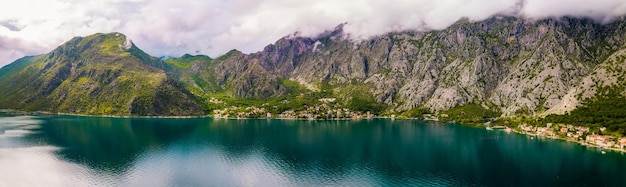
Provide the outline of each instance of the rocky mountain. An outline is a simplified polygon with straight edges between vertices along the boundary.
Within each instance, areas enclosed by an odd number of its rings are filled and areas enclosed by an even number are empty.
[[[331,87],[333,95],[346,101],[351,99],[350,89],[361,88],[377,102],[387,104],[391,110],[402,111],[418,107],[437,112],[468,104],[479,104],[486,108],[498,111],[506,115],[552,113],[561,113],[572,110],[583,100],[595,96],[595,87],[624,86],[626,20],[622,18],[607,24],[597,23],[590,19],[565,17],[531,21],[523,18],[498,16],[482,21],[475,22],[464,19],[443,30],[431,31],[406,31],[390,33],[365,40],[355,40],[348,34],[343,32],[343,25],[316,37],[301,37],[296,34],[285,37],[254,54],[245,54],[234,50],[217,59],[201,58],[186,62],[186,68],[177,68],[186,74],[179,80],[189,88],[197,89],[200,94],[213,94],[226,93],[235,97],[270,98],[289,94],[289,90],[280,80],[296,81],[315,92]],[[173,58],[170,62],[182,60]]]
[[[32,111],[41,111],[97,115],[157,116],[203,115],[204,111],[197,103],[197,98],[164,72],[169,69],[173,77],[177,76],[174,68],[158,59],[146,54],[138,48],[125,36],[119,33],[109,34],[97,34],[85,37],[76,37],[46,54],[35,56],[25,57],[0,69],[0,108],[5,108]]]
[[[257,53],[247,54],[233,50],[215,59],[202,55],[190,55],[162,60],[145,54],[120,33],[102,34],[75,38],[47,54],[23,58],[0,69],[0,108],[91,114],[140,115],[202,115],[203,111],[234,106],[257,106],[275,113],[299,109],[318,110],[323,103],[328,115],[339,108],[347,107],[363,112],[372,110],[393,113],[413,110],[439,113],[464,106],[479,107],[508,116],[521,114],[530,115],[561,114],[574,110],[583,103],[607,92],[618,90],[621,95],[626,95],[626,19],[622,17],[610,23],[600,24],[590,19],[569,17],[532,20],[514,17],[498,16],[482,21],[460,20],[444,30],[392,32],[365,40],[358,40],[343,31],[344,24],[315,37],[305,37],[295,34],[280,39]]]

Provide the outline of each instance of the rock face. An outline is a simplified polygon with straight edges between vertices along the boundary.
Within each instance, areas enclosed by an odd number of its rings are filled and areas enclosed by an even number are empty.
[[[43,111],[82,114],[103,115],[146,116],[160,116],[203,115],[204,111],[196,103],[196,98],[190,92],[178,85],[176,81],[170,79],[163,69],[174,69],[162,61],[148,55],[132,44],[130,40],[120,33],[109,34],[97,34],[86,37],[77,37],[60,46],[48,54],[30,57],[25,57],[0,69],[0,108],[6,108],[33,111]]]
[[[270,97],[285,94],[285,88],[276,80],[283,79],[297,80],[308,85],[328,84],[337,86],[339,91],[347,85],[365,85],[378,102],[385,103],[399,110],[405,110],[417,107],[424,107],[433,111],[439,111],[470,103],[476,103],[501,111],[505,115],[541,113],[568,100],[576,100],[593,95],[589,85],[608,78],[597,68],[622,66],[623,61],[610,64],[604,61],[608,57],[623,53],[626,34],[626,21],[622,18],[612,23],[601,25],[589,19],[569,18],[549,19],[533,21],[512,17],[494,17],[487,20],[476,22],[461,20],[444,30],[423,32],[409,31],[390,33],[363,41],[352,40],[342,29],[342,25],[317,37],[287,36],[268,46],[262,51],[248,55],[233,51],[213,61],[198,61],[186,72],[214,86],[209,89],[199,86],[207,92],[228,91],[239,97]],[[624,70],[611,71],[618,77],[623,76]],[[211,74],[211,78],[201,77]]]
[[[163,61],[145,54],[120,33],[98,34],[83,38],[75,38],[48,54],[20,59],[0,70],[0,108],[7,108],[88,114],[147,115],[198,115],[204,113],[200,108],[214,95],[227,95],[242,98],[275,98],[289,94],[294,82],[298,82],[309,90],[330,89],[334,97],[344,100],[356,94],[370,96],[377,102],[386,104],[397,112],[419,107],[437,112],[468,104],[478,104],[484,107],[501,111],[503,115],[563,113],[574,109],[585,99],[592,98],[607,88],[626,90],[625,72],[626,66],[626,19],[622,18],[607,24],[599,24],[589,19],[564,17],[532,21],[514,17],[494,17],[483,21],[460,20],[444,30],[422,32],[406,31],[389,33],[365,40],[352,40],[349,34],[343,32],[343,24],[316,37],[301,37],[296,34],[284,37],[256,53],[248,54],[233,50],[218,58],[188,55]]]
[[[563,97],[555,106],[548,110],[545,114],[562,114],[573,110],[580,105],[582,100],[589,99],[599,94],[607,94],[602,92],[607,92],[611,89],[615,89],[623,95],[626,95],[626,47],[620,50],[615,52],[602,63],[598,65],[587,75],[583,77],[578,85],[571,87]]]

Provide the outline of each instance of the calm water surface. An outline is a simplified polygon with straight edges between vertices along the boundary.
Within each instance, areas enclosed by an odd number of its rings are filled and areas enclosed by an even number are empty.
[[[596,149],[556,140],[532,139],[526,136],[455,125],[410,120],[314,121],[277,120],[173,119],[132,119],[61,116],[14,116],[0,112],[0,186],[249,186],[430,186],[434,185],[457,186],[626,186],[626,155],[613,152],[602,153]]]

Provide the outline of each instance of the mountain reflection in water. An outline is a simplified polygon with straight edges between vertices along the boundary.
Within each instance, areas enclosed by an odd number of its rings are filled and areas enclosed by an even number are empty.
[[[409,185],[484,185],[492,186],[511,185],[611,185],[622,186],[626,184],[626,155],[610,152],[604,155],[593,149],[562,141],[533,139],[520,135],[454,125],[412,120],[393,120],[381,119],[354,121],[311,121],[254,119],[246,120],[231,120],[206,118],[184,119],[125,118],[59,116],[36,117],[30,116],[12,116],[4,114],[0,121],[0,153],[0,181],[10,186],[21,185],[65,186],[69,185],[176,186],[301,186],[336,185],[346,186],[379,185],[386,186]]]

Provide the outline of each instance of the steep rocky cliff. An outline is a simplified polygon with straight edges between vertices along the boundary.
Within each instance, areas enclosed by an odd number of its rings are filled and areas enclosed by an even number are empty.
[[[227,92],[238,97],[255,97],[264,98],[288,94],[278,79],[290,79],[306,85],[313,90],[319,90],[320,85],[334,85],[334,94],[349,99],[350,95],[341,95],[354,86],[365,87],[377,102],[388,104],[397,111],[420,107],[436,112],[471,103],[480,104],[487,108],[500,111],[505,115],[541,113],[573,98],[577,100],[594,95],[589,83],[610,82],[611,78],[623,76],[625,72],[614,67],[623,67],[624,61],[616,57],[623,53],[626,34],[626,22],[623,18],[608,24],[600,24],[585,18],[556,18],[533,21],[512,17],[494,17],[487,20],[476,22],[461,20],[444,30],[423,32],[413,31],[394,32],[366,40],[352,40],[350,35],[343,32],[343,25],[316,37],[301,37],[296,34],[285,37],[254,54],[243,54],[235,50],[213,61],[197,61],[185,72],[198,78],[194,81],[186,80],[181,81],[210,93]],[[610,67],[614,69],[611,75],[607,75],[603,67]],[[205,81],[208,87],[197,83]],[[569,105],[570,109],[576,105]]]
[[[275,112],[324,104],[333,109],[351,107],[366,110],[386,110],[391,113],[416,109],[439,112],[462,106],[478,106],[507,115],[564,113],[576,109],[581,103],[607,90],[626,89],[626,21],[623,17],[607,24],[599,24],[590,19],[565,17],[536,20],[499,16],[481,21],[460,20],[444,30],[392,32],[365,40],[356,40],[342,29],[344,24],[315,37],[305,37],[294,34],[280,39],[257,53],[247,54],[235,50],[215,59],[201,55],[188,55],[163,61],[144,53],[122,34],[116,33],[77,37],[47,54],[23,58],[0,69],[0,108],[91,114],[142,115],[199,115],[203,113],[202,107],[209,109],[239,105],[258,105]]]

